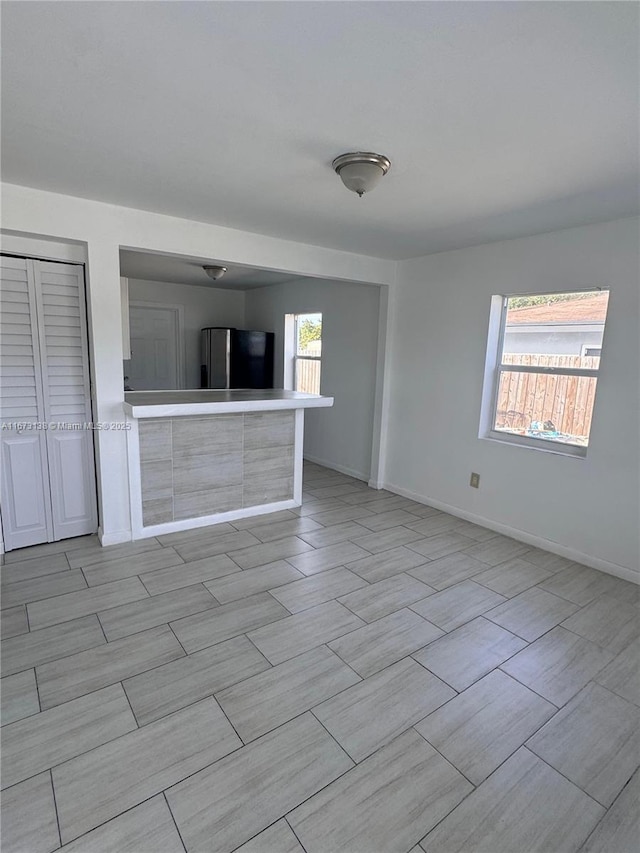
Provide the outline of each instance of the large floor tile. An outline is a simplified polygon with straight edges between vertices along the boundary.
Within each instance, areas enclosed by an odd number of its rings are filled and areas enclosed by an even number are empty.
[[[595,678],[597,682],[611,691],[640,706],[640,667],[638,663],[640,659],[640,640],[636,640],[612,660]]]
[[[316,514],[343,509],[348,511],[348,506],[342,499],[338,498],[317,499],[305,498],[302,505],[289,511],[300,517],[310,516],[314,517]],[[349,520],[346,518],[338,519],[338,523],[344,520]]]
[[[520,555],[522,559],[550,572],[555,573],[574,564],[572,560],[538,548],[533,547],[524,552]]]
[[[3,726],[33,715],[39,713],[40,707],[34,669],[30,669],[22,672],[7,676],[1,679],[0,684],[1,712],[1,722]]]
[[[91,587],[139,575],[149,571],[154,571],[182,565],[184,561],[173,548],[167,547],[136,555],[135,557],[125,557],[83,569],[88,583]]]
[[[367,582],[354,573],[341,566],[332,570],[321,572],[317,574],[270,590],[271,595],[275,598],[292,613],[297,613],[360,589],[367,586]]]
[[[18,605],[11,608],[3,609],[0,617],[1,637],[4,640],[29,631],[29,627],[25,605]]]
[[[269,542],[289,536],[296,536],[316,530],[323,530],[323,525],[314,520],[309,517],[291,517],[290,519],[277,522],[272,521],[260,523],[260,520],[253,519],[255,524],[246,529],[261,542]]]
[[[563,622],[563,627],[617,654],[623,650],[634,641],[640,638],[640,612],[636,604],[622,601],[615,596],[605,594],[589,604]]]
[[[596,570],[577,564],[573,564],[567,568],[555,574],[541,583],[542,588],[581,606],[586,605],[598,597],[615,589],[618,579]]]
[[[3,853],[51,853],[59,848],[60,844],[55,806],[50,773],[47,771],[24,781],[4,791],[2,797],[0,831],[1,846]]]
[[[126,678],[184,656],[183,648],[167,624],[63,658],[59,660],[36,667],[41,706],[46,709],[118,682]]]
[[[273,665],[280,663],[317,646],[327,643],[362,626],[363,622],[346,608],[334,601],[326,603],[273,623],[253,631],[248,635],[251,640]]]
[[[472,539],[476,542],[485,542],[499,535],[497,532],[457,517],[455,523],[450,529],[455,532],[460,533]]]
[[[350,521],[366,518],[374,518],[375,514],[368,510],[358,506],[348,506],[343,504],[339,507],[330,509],[319,508],[308,516],[314,521],[326,527]]]
[[[68,570],[60,572],[7,584],[2,586],[2,609],[39,601],[79,590],[86,589],[87,585],[81,570]]]
[[[438,513],[418,520],[414,519],[413,521],[405,522],[409,528],[419,533],[424,537],[431,537],[451,530],[457,526],[458,519],[455,517],[446,513]]]
[[[111,561],[126,558],[134,559],[143,553],[153,550],[160,550],[160,543],[153,537],[135,542],[131,542],[105,547],[97,547],[94,543],[87,547],[75,549],[71,552],[67,552],[67,557],[71,568],[84,568],[101,564],[105,564]]]
[[[251,569],[294,556],[312,550],[311,546],[298,537],[286,537],[269,543],[262,543],[237,550],[230,551],[229,556],[243,569]]]
[[[417,568],[412,569],[409,573],[413,576],[432,586],[437,590],[443,590],[482,572],[486,568],[484,564],[470,557],[463,552],[458,551],[435,559]],[[434,547],[435,542],[428,546],[430,550]]]
[[[213,610],[206,611],[172,622],[171,627],[186,651],[190,653],[213,645],[289,616],[289,612],[268,593],[262,593],[227,604]]]
[[[125,680],[123,685],[139,724],[147,724],[267,669],[271,666],[249,640],[240,636],[207,648]]]
[[[6,564],[47,556],[70,551],[90,550],[99,551],[103,550],[97,537],[95,534],[77,537],[16,549],[5,554],[4,557]]]
[[[542,568],[529,563],[517,557],[487,569],[475,576],[475,581],[504,596],[510,598],[552,576],[552,573]]]
[[[422,539],[409,544],[410,548],[425,557],[429,560],[434,561],[462,550],[473,544],[474,540],[457,533],[448,531]],[[461,579],[459,575],[457,579]]]
[[[369,532],[355,521],[348,521],[343,523],[334,525],[312,532],[301,534],[301,538],[315,548],[322,548],[350,540]]]
[[[527,644],[520,638],[481,617],[477,618],[450,633],[413,655],[416,660],[458,691],[465,689],[522,649]]]
[[[307,713],[199,772],[168,791],[167,798],[187,850],[202,853],[230,853],[348,770],[353,763],[311,714]]]
[[[2,788],[8,787],[92,749],[136,728],[136,722],[121,685],[115,685],[57,707],[5,726],[2,733]]]
[[[445,589],[431,596],[411,605],[411,609],[446,632],[451,631],[505,601],[503,597],[472,581],[467,580]]]
[[[315,705],[360,681],[360,677],[325,646],[321,646],[245,680],[216,694],[216,698],[237,732],[245,743],[251,741],[304,712]]]
[[[346,563],[346,567],[371,583],[377,582],[409,570],[418,566],[423,565],[426,561],[423,556],[402,546],[373,555],[364,557],[353,562]]]
[[[200,584],[157,595],[97,613],[108,641],[111,641],[158,626],[183,617],[216,607],[219,605],[207,589]]]
[[[168,545],[174,547],[197,539],[201,540],[206,539],[214,539],[224,534],[237,532],[237,523],[233,525],[227,522],[223,522],[215,525],[209,525],[197,528],[174,532],[157,536],[156,539],[164,546]]]
[[[354,853],[358,851],[384,851],[388,853],[405,853],[469,793],[473,787],[414,731],[409,730],[293,811],[287,818],[307,853]]]
[[[240,567],[224,553],[211,557],[207,557],[177,566],[148,572],[140,575],[140,579],[149,593],[153,596],[194,585],[241,571]]]
[[[70,568],[65,553],[59,553],[10,563],[0,567],[0,575],[2,586],[15,582],[27,580],[64,571]]]
[[[306,575],[311,575],[341,566],[364,557],[368,556],[368,552],[354,544],[350,542],[341,542],[312,550],[307,553],[289,557],[287,561]]]
[[[489,565],[496,565],[519,556],[529,549],[529,546],[516,540],[500,535],[498,535],[485,542],[475,545],[468,549],[467,553],[471,556]]]
[[[224,604],[286,584],[302,579],[304,575],[283,559],[272,563],[225,576],[212,581],[205,582],[205,586],[220,604]]]
[[[370,513],[366,510],[368,517],[360,518],[359,523],[373,532],[377,532],[401,525],[405,525],[418,520],[417,516],[402,509],[398,509],[377,513]]]
[[[479,785],[555,713],[557,708],[500,671],[493,671],[418,723],[415,728],[448,760],[475,785]]]
[[[610,806],[640,764],[640,744],[639,739],[640,709],[600,685],[591,683],[566,705],[562,710],[528,741],[527,747],[604,806]]]
[[[159,794],[136,807],[92,830],[62,848],[62,853],[184,853],[184,848],[175,824],[163,795]]]
[[[395,738],[429,713],[442,705],[456,695],[455,691],[408,657],[392,665],[315,707],[313,713],[353,759],[358,762]]]
[[[407,574],[402,573],[393,577],[365,587],[340,598],[340,602],[365,621],[371,622],[386,616],[433,594],[435,590]]]
[[[442,635],[440,630],[412,611],[403,609],[365,626],[329,644],[331,649],[337,653],[343,660],[364,678],[409,655]]]
[[[578,606],[564,599],[554,595],[538,587],[534,587],[525,591],[485,613],[486,618],[523,638],[529,642],[533,642],[576,611]]]
[[[302,847],[286,821],[282,819],[271,826],[237,849],[234,853],[306,853]]]
[[[31,631],[71,620],[106,609],[147,597],[148,593],[138,578],[133,577],[57,596],[52,599],[36,602],[27,606]]]
[[[321,499],[333,497],[340,497],[355,493],[366,495],[370,494],[365,484],[354,480],[352,483],[337,485],[327,486],[316,488],[309,486],[309,492],[311,495]]]
[[[574,785],[523,747],[509,759],[431,832],[420,842],[425,853],[553,853],[575,853],[604,813],[603,808]]]
[[[0,650],[3,675],[8,675],[106,643],[105,638],[97,616],[92,615],[11,638],[3,641]]]
[[[237,531],[221,535],[213,535],[209,537],[200,537],[174,545],[175,549],[186,562],[190,562],[221,555],[226,553],[260,544],[258,539],[245,531]]]
[[[501,669],[559,707],[566,703],[607,665],[613,658],[613,654],[578,636],[558,626],[502,665]]]
[[[213,699],[209,698],[94,749],[53,769],[53,780],[62,840],[66,843],[200,770],[238,747],[239,739]]]
[[[406,527],[393,527],[379,532],[352,538],[354,544],[373,554],[380,553],[386,551],[421,540],[422,535]]]
[[[580,849],[580,853],[621,853],[637,849],[640,830],[640,769],[634,775],[590,836],[584,846]]]

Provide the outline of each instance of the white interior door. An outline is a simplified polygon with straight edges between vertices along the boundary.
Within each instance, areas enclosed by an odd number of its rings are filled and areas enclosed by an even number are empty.
[[[160,307],[130,304],[130,323],[131,359],[125,364],[128,386],[135,390],[171,390],[180,388],[179,365],[179,322],[177,309],[169,307]]]

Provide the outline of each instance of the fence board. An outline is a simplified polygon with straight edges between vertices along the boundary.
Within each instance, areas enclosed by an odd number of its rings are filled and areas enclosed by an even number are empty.
[[[551,421],[559,432],[584,438],[589,435],[597,378],[509,372],[502,374],[498,395],[496,426],[511,429],[526,429],[535,421]],[[599,369],[600,356],[529,354],[503,354],[503,365],[513,364],[546,367]]]

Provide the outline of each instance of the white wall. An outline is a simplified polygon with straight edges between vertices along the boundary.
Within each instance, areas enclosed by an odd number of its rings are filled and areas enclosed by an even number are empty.
[[[309,410],[305,413],[305,456],[368,481],[371,471],[371,457],[376,381],[376,366],[378,343],[379,287],[324,280],[301,281],[246,291],[246,327],[276,332],[274,385],[283,387],[284,318],[287,313],[322,313],[323,321],[322,340],[321,393],[335,398],[334,407],[325,409]]]
[[[638,572],[639,471],[638,330],[639,308],[638,263],[638,220],[624,220],[438,254],[401,262],[395,295],[387,456],[385,481],[390,486],[451,507],[460,514],[486,520],[495,527],[506,526],[530,538],[550,542],[555,550],[628,577]],[[478,432],[490,295],[540,292],[609,285],[611,293],[590,445],[586,459],[574,458],[478,439]],[[480,490],[468,487],[471,470],[481,474]]]
[[[10,184],[2,184],[2,226],[5,231],[21,236],[40,237],[84,244],[87,250],[87,270],[89,329],[95,419],[104,423],[123,419],[122,342],[119,249],[125,248],[187,256],[191,258],[263,268],[301,275],[322,276],[343,280],[392,284],[395,276],[395,262],[312,246],[203,223]],[[96,444],[98,494],[100,506],[100,532],[104,545],[131,539],[126,438],[123,431],[98,431]]]
[[[139,301],[183,306],[184,327],[183,333],[186,388],[200,388],[200,367],[201,363],[200,332],[204,326],[244,326],[244,292],[203,286],[197,286],[145,280],[129,279],[129,302]]]

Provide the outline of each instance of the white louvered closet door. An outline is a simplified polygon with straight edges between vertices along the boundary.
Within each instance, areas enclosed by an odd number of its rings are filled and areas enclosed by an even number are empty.
[[[93,435],[90,428],[91,414],[83,268],[78,265],[26,260],[25,264],[30,312],[30,343],[23,330],[24,344],[12,343],[16,346],[30,347],[33,354],[35,395],[38,421],[49,427],[30,435],[32,442],[37,441],[41,455],[44,449],[44,461],[39,475],[25,469],[17,484],[18,468],[15,464],[7,477],[3,476],[2,510],[6,549],[95,532],[97,524]],[[38,534],[34,525],[29,532],[21,525],[15,525],[16,513],[12,511],[18,495],[32,493],[32,505],[40,504],[40,487],[44,492],[43,505],[46,533],[41,525]],[[19,414],[20,404],[7,393],[11,408],[2,411],[3,419],[24,420]],[[21,259],[3,258],[2,291],[6,290],[4,262],[16,262]]]

